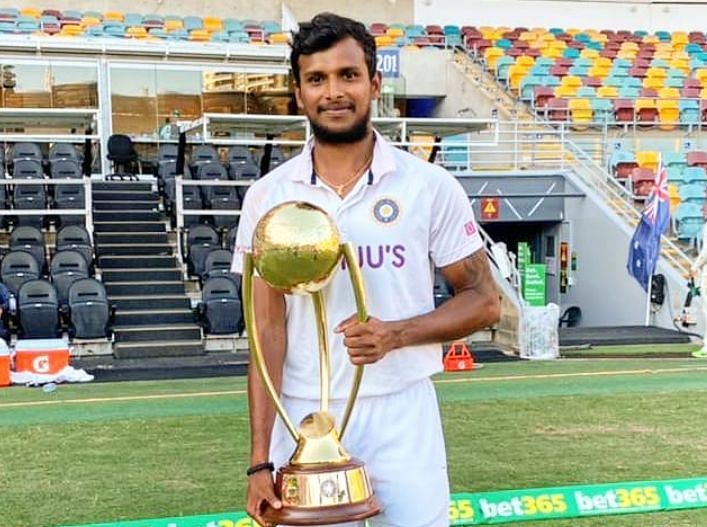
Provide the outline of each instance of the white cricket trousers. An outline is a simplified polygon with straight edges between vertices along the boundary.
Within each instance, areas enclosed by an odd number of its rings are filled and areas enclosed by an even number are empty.
[[[357,400],[343,440],[343,445],[350,454],[364,462],[375,494],[383,509],[382,513],[366,521],[373,527],[448,527],[449,489],[443,431],[435,390],[430,379],[424,379],[396,393],[380,396],[362,397]],[[284,465],[293,453],[295,444],[280,419],[276,418],[271,444],[271,459],[277,468]],[[284,396],[282,402],[295,426],[308,414],[319,409],[319,401]],[[331,401],[329,410],[336,418],[336,424],[340,427],[345,401]],[[352,522],[338,525],[359,526],[364,522]]]

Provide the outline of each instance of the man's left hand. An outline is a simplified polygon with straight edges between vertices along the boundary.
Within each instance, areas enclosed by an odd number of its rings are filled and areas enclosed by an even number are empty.
[[[394,323],[382,321],[370,316],[366,322],[359,322],[356,315],[352,315],[338,325],[335,329],[335,333],[341,333],[344,337],[343,343],[347,348],[351,362],[355,365],[371,364],[380,360],[390,351],[398,347],[399,334]]]

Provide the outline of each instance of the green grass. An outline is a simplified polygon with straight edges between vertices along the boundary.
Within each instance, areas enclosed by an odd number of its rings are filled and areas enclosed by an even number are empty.
[[[0,526],[5,527],[38,527],[184,515],[243,509],[248,445],[247,410],[243,378],[210,379],[61,386],[53,394],[21,387],[0,390]],[[441,375],[435,379],[445,423],[452,492],[470,492],[619,481],[692,477],[707,475],[707,439],[704,435],[707,397],[707,362],[686,359],[638,360],[569,360],[491,364],[471,373]],[[620,527],[701,527],[707,525],[707,511],[694,511],[521,524],[551,527],[615,526]]]

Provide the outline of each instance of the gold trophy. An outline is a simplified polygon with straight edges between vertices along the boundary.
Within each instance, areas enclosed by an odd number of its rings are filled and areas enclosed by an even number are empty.
[[[274,524],[303,525],[321,525],[361,520],[380,513],[380,507],[374,495],[363,463],[349,455],[340,442],[346,429],[361,382],[363,366],[356,367],[352,386],[339,429],[329,411],[330,367],[326,315],[321,291],[327,284],[344,257],[353,287],[358,321],[365,321],[367,316],[362,278],[351,243],[342,244],[336,226],[326,212],[310,203],[290,201],[281,204],[268,211],[257,224],[253,235],[252,252],[244,254],[243,285],[244,313],[251,354],[268,395],[281,419],[297,445],[288,463],[276,472],[275,491],[282,502],[282,509],[266,508],[262,516]],[[310,294],[313,301],[317,326],[320,367],[320,410],[307,415],[297,429],[287,415],[275,389],[265,364],[256,326],[253,297],[253,269],[270,287],[288,294]]]

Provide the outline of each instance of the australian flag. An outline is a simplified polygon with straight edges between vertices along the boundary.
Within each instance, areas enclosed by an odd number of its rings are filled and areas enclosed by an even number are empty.
[[[628,272],[638,281],[647,293],[649,282],[655,271],[660,252],[660,243],[661,237],[668,227],[670,218],[669,197],[667,185],[667,173],[660,165],[656,175],[655,185],[642,212],[640,220],[631,240],[629,248],[627,267]]]

